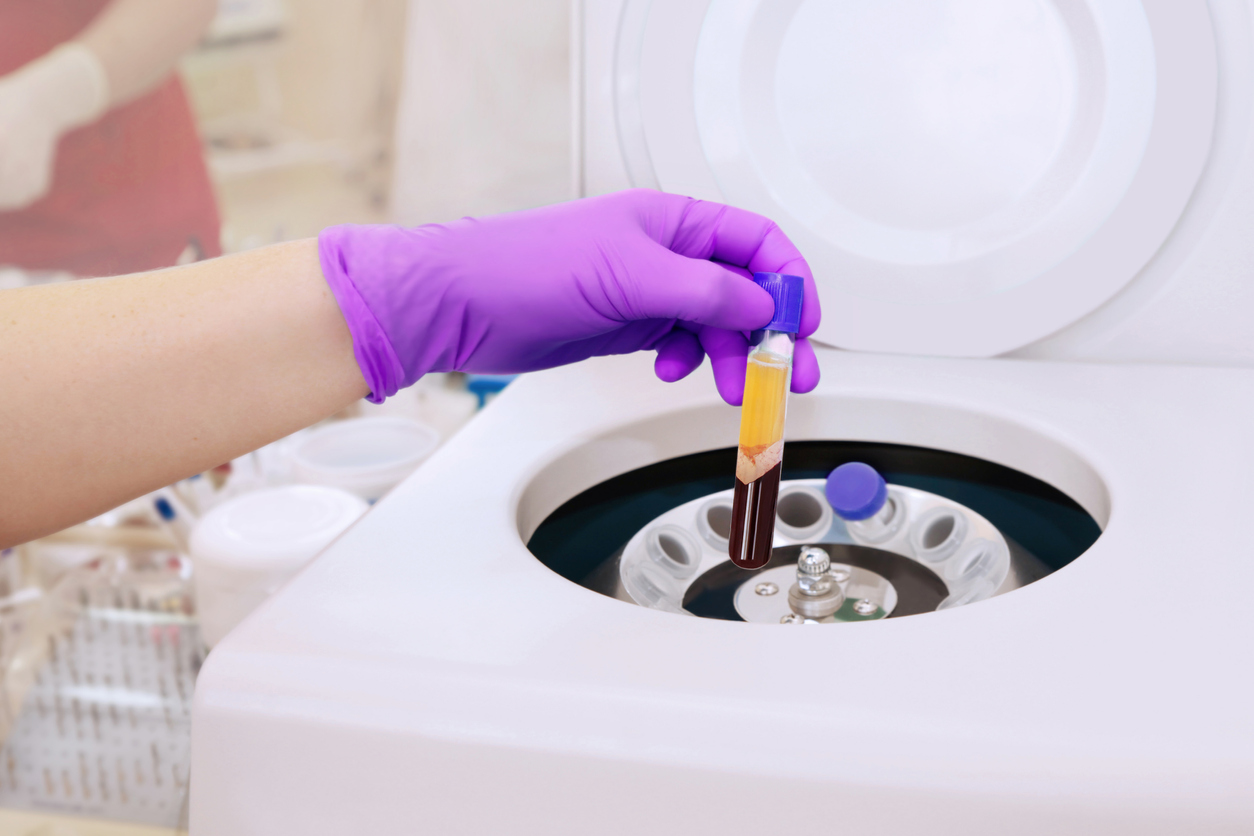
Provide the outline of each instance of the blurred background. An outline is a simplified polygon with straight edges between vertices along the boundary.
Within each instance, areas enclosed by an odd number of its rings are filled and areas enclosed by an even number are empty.
[[[535,0],[524,4],[498,0],[217,0],[217,14],[192,47],[179,56],[176,67],[192,111],[220,222],[220,241],[197,242],[196,254],[232,253],[275,242],[314,235],[325,226],[343,222],[416,224],[540,205],[573,197],[570,143],[569,0]],[[46,218],[69,202],[82,203],[80,192],[103,174],[59,158],[51,195],[0,213],[0,288],[74,276],[128,272],[90,254],[61,262],[27,255],[25,243],[44,234]],[[0,20],[53,16],[61,34],[69,33],[122,0],[0,0]],[[6,62],[6,35],[0,35],[0,77],[26,63],[28,49],[41,50],[10,27]],[[73,157],[85,133],[100,132],[100,123],[61,137],[60,155]],[[160,192],[142,203],[143,212],[160,212]],[[153,126],[130,120],[123,129],[137,133]],[[117,133],[117,127],[116,110],[102,122]],[[80,228],[78,245],[90,248],[88,231]]]
[[[181,69],[200,129],[221,212],[223,251],[233,252],[276,241],[315,235],[322,227],[341,222],[414,224],[539,205],[574,197],[570,183],[569,0],[220,0],[219,14],[203,43],[181,61]]]
[[[571,142],[571,0],[216,0],[0,0],[0,290],[161,267],[315,235],[328,224],[394,222],[411,225],[536,206],[576,197]],[[182,831],[186,824],[191,699],[198,668],[214,641],[457,431],[508,383],[508,378],[430,375],[379,407],[362,402],[333,419],[57,534],[0,553],[0,833],[52,836],[135,836]],[[197,526],[212,527],[213,509],[274,494],[285,490],[289,506],[272,506],[271,524],[293,510],[293,542],[305,537],[303,551],[286,555],[282,576],[231,582],[214,593],[207,574],[215,555],[195,553],[188,539]],[[21,177],[39,168],[37,124],[57,124],[82,91],[80,67],[61,45],[90,41],[91,27],[116,12],[138,66],[165,50],[163,69],[134,99],[90,113],[53,137],[48,182],[25,183]],[[297,506],[310,487],[333,492],[343,515],[314,532]],[[170,15],[183,30],[147,25],[166,8],[153,3],[183,4]]]

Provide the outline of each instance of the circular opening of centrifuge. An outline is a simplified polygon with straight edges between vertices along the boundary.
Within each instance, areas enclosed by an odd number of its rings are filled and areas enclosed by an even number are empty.
[[[530,551],[548,568],[580,586],[627,602],[684,615],[735,621],[808,623],[902,617],[976,603],[1037,581],[1074,561],[1099,539],[1110,504],[1104,483],[1084,460],[1055,441],[1009,424],[999,435],[986,418],[982,423],[991,452],[1011,446],[1050,481],[988,458],[925,446],[883,441],[794,439],[786,443],[771,562],[760,570],[742,571],[728,560],[736,450],[728,447],[647,460],[695,435],[676,427],[698,427],[713,434],[721,431],[718,421],[734,426],[734,416],[691,416],[648,422],[573,450],[541,471],[523,493],[519,514],[519,529]],[[823,479],[847,462],[864,462],[879,471],[890,488],[882,513],[860,521],[843,521],[826,501]],[[840,585],[818,617],[797,616],[799,554],[812,546],[826,550],[832,567],[827,579]],[[641,466],[623,466],[639,455]]]

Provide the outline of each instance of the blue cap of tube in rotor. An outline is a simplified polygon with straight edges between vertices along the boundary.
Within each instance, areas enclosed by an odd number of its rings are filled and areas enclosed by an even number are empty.
[[[835,513],[844,520],[857,521],[870,518],[882,509],[887,500],[887,488],[885,480],[874,468],[859,462],[850,462],[836,468],[828,476],[825,490],[826,496]]]
[[[804,278],[797,276],[765,272],[754,273],[753,280],[771,295],[775,308],[774,317],[765,329],[796,334],[799,330],[804,293]]]

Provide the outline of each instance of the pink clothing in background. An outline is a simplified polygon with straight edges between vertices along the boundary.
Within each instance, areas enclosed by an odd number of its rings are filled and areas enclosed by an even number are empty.
[[[191,110],[179,79],[173,75],[153,91],[110,112],[95,123],[69,133],[60,140],[50,193],[24,209],[0,213],[0,264],[38,270],[65,270],[81,276],[113,275],[171,266],[190,243],[204,258],[220,254],[218,213]],[[79,34],[110,0],[0,0],[0,75],[8,74]]]

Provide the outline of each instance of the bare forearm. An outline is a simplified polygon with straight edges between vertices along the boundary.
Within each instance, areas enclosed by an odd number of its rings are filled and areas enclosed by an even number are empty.
[[[77,39],[93,51],[105,69],[109,81],[110,107],[122,104],[141,95],[156,86],[173,68],[179,57],[194,45],[205,32],[216,10],[216,0],[114,0]]]
[[[0,546],[22,542],[88,518],[129,499],[228,460],[336,412],[367,393],[354,358],[349,332],[320,271],[315,242],[310,239],[166,271],[0,292]]]

